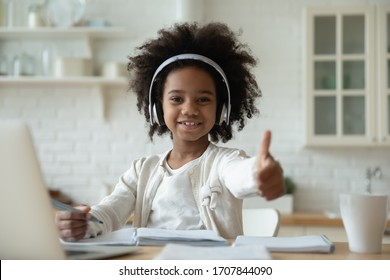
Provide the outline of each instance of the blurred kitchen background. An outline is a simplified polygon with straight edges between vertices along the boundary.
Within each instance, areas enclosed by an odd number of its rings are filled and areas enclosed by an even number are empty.
[[[251,155],[256,155],[262,134],[267,128],[273,132],[271,149],[273,156],[281,162],[285,173],[295,184],[293,207],[295,212],[338,213],[338,195],[343,192],[364,191],[370,182],[373,192],[390,193],[390,34],[390,0],[384,0],[125,0],[46,1],[22,0],[0,0],[0,119],[23,119],[30,125],[47,185],[78,203],[93,204],[109,193],[122,173],[128,168],[133,160],[147,155],[164,152],[172,146],[169,137],[155,138],[153,143],[147,138],[147,126],[142,115],[137,112],[135,96],[126,89],[129,75],[126,71],[127,56],[134,53],[134,49],[147,39],[155,37],[157,31],[178,21],[223,22],[241,34],[240,39],[249,46],[259,62],[255,73],[264,96],[258,102],[260,115],[249,120],[245,129],[224,145],[241,148]]]

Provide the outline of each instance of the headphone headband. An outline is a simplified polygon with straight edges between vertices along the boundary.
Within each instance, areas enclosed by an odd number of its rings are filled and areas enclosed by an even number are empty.
[[[226,123],[229,124],[230,108],[231,108],[230,101],[230,90],[227,78],[223,70],[216,62],[205,56],[197,54],[191,53],[184,53],[186,54],[181,54],[171,57],[167,59],[158,67],[153,76],[151,82],[149,90],[149,108],[150,122],[152,126],[155,123],[153,109],[154,103],[152,97],[152,93],[153,85],[157,76],[165,67],[174,62],[182,60],[194,60],[201,61],[209,65],[215,69],[222,77],[224,83],[225,83],[227,91],[227,99],[225,113],[226,114],[225,119]]]

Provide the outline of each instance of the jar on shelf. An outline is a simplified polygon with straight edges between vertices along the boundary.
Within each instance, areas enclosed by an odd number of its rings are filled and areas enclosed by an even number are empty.
[[[33,56],[29,54],[25,53],[22,53],[20,57],[20,75],[27,76],[31,76],[35,75],[35,60]]]
[[[29,6],[28,15],[28,26],[33,28],[35,27],[39,27],[44,26],[44,23],[42,15],[43,6],[39,4],[32,4]]]
[[[2,53],[0,53],[0,76],[5,76],[9,74],[8,71],[8,60],[6,55]]]
[[[12,65],[13,75],[16,76],[31,76],[35,75],[35,63],[34,58],[32,55],[25,53],[20,54],[22,55],[15,55],[13,61]]]
[[[13,59],[12,66],[12,70],[13,76],[20,76],[21,74],[21,66],[20,59],[18,55],[15,55]]]

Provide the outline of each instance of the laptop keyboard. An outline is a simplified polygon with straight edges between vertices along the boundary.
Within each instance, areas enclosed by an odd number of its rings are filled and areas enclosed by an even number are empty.
[[[66,255],[70,257],[73,256],[84,255],[91,252],[87,251],[79,250],[65,250]]]

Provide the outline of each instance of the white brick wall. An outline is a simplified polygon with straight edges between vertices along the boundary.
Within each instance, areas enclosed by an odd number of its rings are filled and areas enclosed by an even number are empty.
[[[282,162],[286,174],[292,176],[298,186],[295,203],[295,210],[321,212],[327,210],[337,210],[339,192],[363,189],[366,167],[381,165],[384,178],[372,181],[375,189],[390,192],[390,148],[352,148],[348,149],[326,148],[309,149],[304,147],[305,122],[303,108],[304,95],[302,81],[304,60],[302,52],[304,33],[302,12],[304,5],[389,3],[385,0],[355,0],[351,1],[311,0],[290,1],[282,0],[205,0],[204,21],[219,20],[228,23],[234,30],[243,29],[242,40],[248,43],[259,60],[259,67],[255,71],[264,95],[259,102],[261,116],[248,121],[247,127],[226,145],[243,149],[252,155],[256,153],[262,133],[265,129],[273,130],[272,154]],[[120,88],[111,88],[106,95],[106,120],[102,119],[101,98],[93,89],[86,87],[62,87],[1,86],[0,91],[0,119],[21,118],[30,123],[47,184],[53,188],[58,188],[78,202],[95,203],[105,195],[110,186],[115,184],[120,174],[127,169],[132,160],[146,155],[163,152],[170,147],[170,138],[155,138],[155,143],[150,143],[142,116],[137,112],[135,97]],[[104,19],[116,26],[125,26],[128,30],[128,40],[99,40],[94,49],[98,63],[110,60],[126,61],[126,57],[143,38],[153,36],[160,27],[170,25],[175,19],[175,0],[150,0],[146,1],[126,0],[88,0],[87,18],[92,19]],[[38,55],[43,43],[32,40],[31,44],[1,45],[12,53],[22,49]],[[62,52],[75,54],[83,43],[75,41],[71,44],[60,43]],[[32,1],[19,1],[26,4]]]

